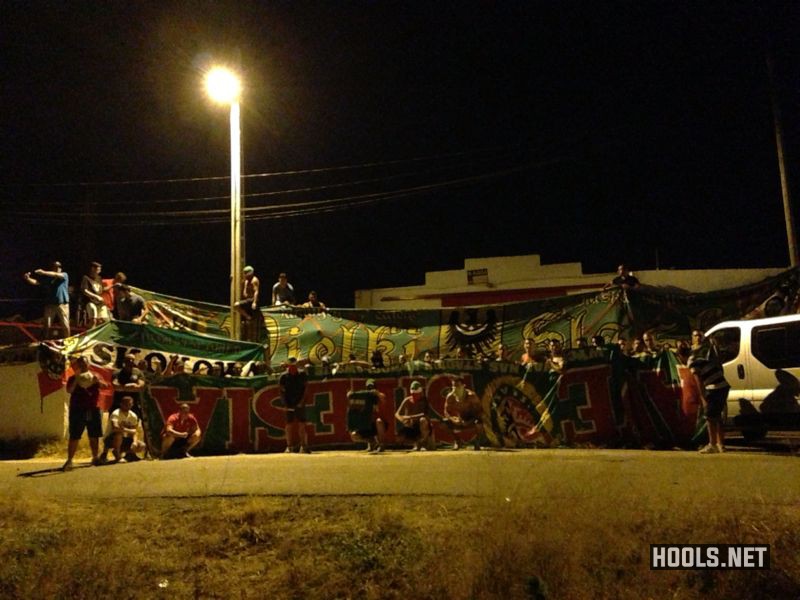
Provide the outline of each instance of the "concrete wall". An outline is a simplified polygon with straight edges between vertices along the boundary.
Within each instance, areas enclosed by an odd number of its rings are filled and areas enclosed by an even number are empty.
[[[465,260],[463,269],[428,272],[424,274],[424,284],[399,287],[355,291],[355,308],[406,309],[438,308],[444,306],[498,303],[584,292],[600,289],[614,278],[617,273],[584,274],[581,263],[562,263],[543,265],[539,255],[469,258]],[[749,269],[669,270],[639,271],[635,274],[642,284],[661,287],[672,287],[694,292],[706,292],[751,284],[783,272],[786,267]],[[488,283],[468,284],[468,272],[485,268],[488,273]]]
[[[61,438],[65,437],[68,403],[69,397],[63,388],[41,399],[38,382],[38,375],[41,370],[38,362],[0,366],[0,439]]]

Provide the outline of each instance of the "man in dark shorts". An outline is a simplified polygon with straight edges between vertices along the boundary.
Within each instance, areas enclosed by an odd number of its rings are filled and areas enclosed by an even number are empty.
[[[395,413],[395,417],[400,423],[398,430],[398,436],[401,440],[413,442],[413,449],[417,451],[427,449],[429,444],[432,440],[430,423],[428,415],[429,405],[422,384],[418,381],[413,381],[410,387],[410,395],[404,399]]]
[[[285,433],[287,446],[285,452],[289,453],[293,451],[292,434],[292,429],[296,429],[299,440],[299,452],[309,454],[310,450],[308,446],[304,397],[307,377],[305,372],[298,369],[296,358],[290,357],[285,372],[280,375],[279,382],[281,396],[286,413]]]
[[[480,450],[480,440],[483,435],[483,425],[482,421],[483,409],[480,399],[475,392],[465,387],[463,379],[460,375],[454,375],[451,379],[452,389],[445,399],[444,410],[444,423],[450,430],[454,438],[454,450],[460,449],[463,444],[458,435],[461,431],[475,429],[475,437],[473,441],[474,450]]]
[[[243,279],[242,299],[234,305],[244,320],[249,320],[253,318],[259,310],[260,300],[260,282],[257,276],[255,276],[253,267],[248,265],[243,270],[244,281]]]
[[[99,441],[102,436],[102,424],[100,410],[98,406],[99,390],[101,383],[95,375],[89,371],[88,360],[82,356],[76,359],[73,366],[74,374],[69,377],[66,386],[67,391],[70,395],[68,457],[61,470],[68,471],[73,468],[73,459],[84,430],[88,433],[93,465],[100,465],[99,450]]]
[[[384,451],[384,444],[386,425],[379,413],[379,409],[384,400],[384,394],[375,390],[375,379],[367,379],[366,384],[366,390],[348,392],[347,427],[353,442],[367,442],[366,451],[370,452],[374,449],[378,452]]]
[[[730,387],[725,378],[723,369],[714,340],[705,339],[702,331],[696,330],[692,334],[692,351],[687,364],[693,376],[700,395],[707,423],[709,443],[699,451],[704,454],[724,453],[724,429],[722,421],[723,412],[725,408]]]
[[[195,416],[191,414],[189,404],[182,402],[178,412],[172,414],[167,420],[162,431],[161,450],[161,460],[166,459],[172,456],[180,456],[191,459],[190,451],[201,441],[201,429]]]

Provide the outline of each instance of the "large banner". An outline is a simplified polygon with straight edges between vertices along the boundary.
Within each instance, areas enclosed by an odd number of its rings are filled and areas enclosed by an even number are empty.
[[[101,378],[108,379],[107,374],[120,367],[126,354],[131,353],[136,356],[137,363],[149,372],[163,372],[173,359],[180,359],[187,372],[207,372],[217,367],[224,373],[233,365],[245,366],[249,363],[263,363],[266,357],[264,347],[258,344],[195,334],[190,332],[161,328],[150,325],[118,321],[111,321],[81,334],[60,340],[43,342],[39,348],[39,359],[42,370],[54,380],[62,380],[67,367],[66,357],[84,356],[88,358],[90,366]]]
[[[387,444],[397,443],[394,413],[414,380],[422,383],[431,408],[430,415],[437,443],[451,444],[453,437],[442,422],[444,403],[454,374],[461,375],[482,400],[486,438],[482,443],[497,447],[527,447],[564,445],[652,447],[687,446],[693,444],[699,424],[697,406],[681,404],[680,368],[670,351],[645,362],[615,355],[613,350],[610,354],[572,364],[561,374],[545,371],[522,374],[517,364],[506,362],[459,361],[456,369],[431,369],[415,372],[370,371],[337,377],[310,376],[305,395],[308,434],[310,445],[325,448],[353,446],[346,426],[347,392],[365,389],[366,378],[372,378],[385,399],[378,412],[389,425]],[[188,402],[204,433],[200,453],[256,452],[283,451],[285,416],[276,375],[233,379],[179,375],[150,381],[144,393],[143,407],[150,440],[158,447],[163,424],[182,402]]]
[[[248,339],[266,346],[270,362],[280,364],[291,356],[315,365],[348,361],[352,354],[358,361],[369,361],[375,349],[382,353],[387,363],[417,359],[429,352],[436,358],[454,357],[460,350],[468,356],[491,355],[501,344],[516,357],[521,356],[524,338],[533,338],[536,346],[543,349],[550,339],[558,339],[567,347],[575,347],[578,338],[602,334],[608,342],[624,337],[629,340],[651,329],[661,343],[688,339],[693,328],[705,329],[722,320],[799,312],[800,270],[792,269],[780,275],[749,286],[701,294],[643,286],[633,290],[610,289],[606,291],[515,303],[459,308],[406,310],[307,309],[296,307],[263,307],[259,318],[244,326]],[[222,337],[229,337],[230,315],[228,307],[169,297],[144,290],[136,290],[146,299],[149,309],[148,322],[159,327],[189,331]]]

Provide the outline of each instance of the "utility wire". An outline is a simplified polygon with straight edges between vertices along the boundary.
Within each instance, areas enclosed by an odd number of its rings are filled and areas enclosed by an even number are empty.
[[[378,192],[321,200],[260,207],[249,207],[244,209],[248,222],[346,210],[388,200],[393,200],[433,192],[499,177],[526,170],[538,165],[523,165],[490,173],[385,192]],[[112,222],[114,227],[170,225],[202,224],[225,223],[229,221],[229,209],[210,209],[199,211],[180,211],[149,213],[137,213],[136,217],[157,217],[144,220]],[[16,219],[29,223],[67,225],[62,216],[45,213],[20,211],[15,214]],[[91,226],[104,226],[104,223],[84,223]],[[119,215],[102,215],[116,218]],[[74,222],[70,222],[69,226],[74,226]]]

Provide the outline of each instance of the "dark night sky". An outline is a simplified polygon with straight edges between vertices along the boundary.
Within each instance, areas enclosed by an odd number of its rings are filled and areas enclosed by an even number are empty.
[[[773,49],[776,91],[782,113],[790,182],[797,191],[800,144],[800,48],[797,43],[800,9],[798,3],[668,2],[117,2],[0,2],[0,240],[0,298],[35,296],[20,274],[59,258],[76,282],[90,260],[101,260],[106,274],[123,269],[134,285],[189,298],[228,302],[228,180],[229,158],[227,110],[210,104],[202,90],[202,73],[211,60],[240,62],[247,87],[242,102],[244,175],[289,174],[245,178],[247,202],[261,217],[274,216],[274,206],[304,203],[302,215],[247,220],[247,258],[268,285],[285,269],[302,297],[313,287],[329,305],[351,306],[355,289],[423,283],[424,271],[460,268],[465,257],[541,253],[544,262],[582,261],[587,272],[610,272],[623,259],[637,269],[661,268],[759,267],[788,265],[765,56],[768,39]],[[336,199],[339,210],[325,212],[309,203]],[[219,223],[199,222],[216,213]]]

